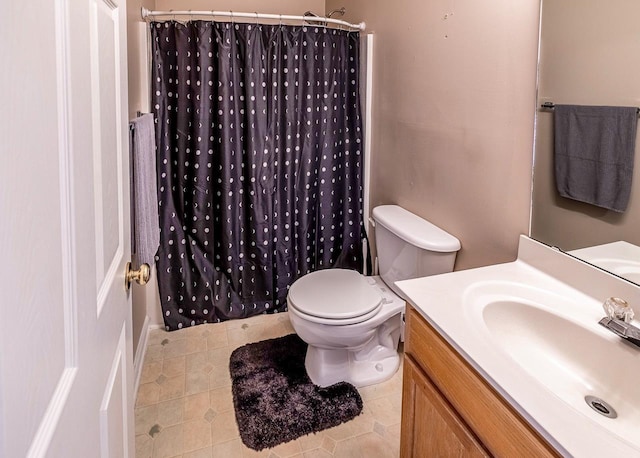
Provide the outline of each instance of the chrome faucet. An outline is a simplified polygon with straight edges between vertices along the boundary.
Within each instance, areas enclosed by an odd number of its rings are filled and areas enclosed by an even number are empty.
[[[640,347],[640,329],[631,324],[615,318],[604,317],[599,322],[599,324],[635,345]]]
[[[640,329],[630,323],[634,315],[633,311],[627,302],[621,299],[611,297],[604,302],[603,307],[607,315],[599,321],[599,324],[636,346],[640,347]]]

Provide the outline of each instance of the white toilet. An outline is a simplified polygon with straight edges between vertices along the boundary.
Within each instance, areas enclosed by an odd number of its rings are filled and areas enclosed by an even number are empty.
[[[458,239],[425,220],[396,205],[385,205],[374,208],[373,215],[376,225],[376,239],[380,276],[366,277],[355,271],[342,269],[325,269],[305,275],[291,285],[287,300],[291,323],[298,336],[308,344],[305,365],[309,376],[316,385],[328,386],[344,380],[358,387],[379,383],[390,378],[398,369],[400,360],[397,348],[402,328],[405,302],[394,281],[452,272],[460,243]]]

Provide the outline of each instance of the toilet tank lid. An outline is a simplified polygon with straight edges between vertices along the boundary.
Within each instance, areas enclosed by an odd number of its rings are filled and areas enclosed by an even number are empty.
[[[459,250],[461,246],[459,240],[452,235],[431,223],[397,205],[384,205],[373,208],[373,216],[376,224],[380,224],[400,238],[411,244],[423,249],[438,252],[454,252]]]

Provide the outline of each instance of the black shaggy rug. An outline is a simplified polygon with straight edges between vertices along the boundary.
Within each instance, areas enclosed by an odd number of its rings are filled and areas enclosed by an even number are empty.
[[[305,435],[338,425],[355,417],[360,414],[363,406],[361,397],[353,385],[343,382],[324,388],[314,385],[307,375],[304,364],[307,345],[295,333],[282,337],[263,341],[246,345],[235,350],[230,356],[230,368],[234,406],[241,439],[247,447],[256,450],[273,447]]]

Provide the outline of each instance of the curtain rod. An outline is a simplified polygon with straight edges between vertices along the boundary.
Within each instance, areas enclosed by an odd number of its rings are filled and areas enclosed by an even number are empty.
[[[143,7],[141,10],[142,19],[146,21],[150,18],[161,16],[205,16],[210,17],[214,16],[229,17],[232,19],[237,18],[265,19],[280,20],[296,20],[314,22],[324,22],[325,24],[334,24],[343,26],[358,30],[364,31],[366,26],[364,22],[358,24],[354,24],[341,20],[317,16],[305,16],[256,13],[237,12],[229,11],[180,11],[176,10],[164,11],[152,11]]]

